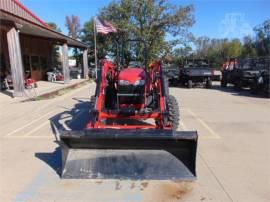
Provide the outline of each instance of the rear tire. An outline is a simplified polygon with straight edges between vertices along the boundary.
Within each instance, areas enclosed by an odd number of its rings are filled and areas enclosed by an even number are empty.
[[[168,111],[169,113],[168,118],[168,122],[171,123],[173,130],[177,130],[177,129],[179,125],[180,116],[178,103],[175,97],[171,95],[169,95],[168,98]]]
[[[211,87],[212,89],[212,80],[210,79],[209,78],[206,82],[206,88],[210,89]]]
[[[266,98],[270,98],[270,84],[267,84],[269,85],[264,84],[264,89],[263,87],[264,95]]]
[[[241,80],[237,80],[234,85],[234,89],[238,91],[242,90],[242,84]]]
[[[193,87],[193,83],[192,80],[188,80],[187,88],[188,86],[188,88],[192,88]]]
[[[258,94],[258,89],[256,83],[255,82],[253,83],[252,84],[250,88],[250,90],[251,94],[255,95]]]
[[[221,87],[225,87],[223,88],[227,87],[227,81],[225,79],[221,79]]]

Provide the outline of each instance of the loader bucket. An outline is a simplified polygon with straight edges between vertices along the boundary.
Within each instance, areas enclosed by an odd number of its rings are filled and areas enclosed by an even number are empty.
[[[64,131],[60,133],[60,142],[62,154],[62,178],[83,179],[113,179],[159,179],[192,180],[196,179],[196,161],[197,135],[197,131],[176,131],[168,130],[146,129],[135,130],[125,129],[90,129],[81,131]]]

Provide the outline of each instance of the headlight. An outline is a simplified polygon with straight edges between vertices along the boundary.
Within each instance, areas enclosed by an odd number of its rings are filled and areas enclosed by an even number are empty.
[[[140,85],[141,86],[145,84],[145,80],[139,80],[135,81],[134,85],[136,86]]]
[[[119,80],[119,85],[129,85],[129,81],[125,80]]]

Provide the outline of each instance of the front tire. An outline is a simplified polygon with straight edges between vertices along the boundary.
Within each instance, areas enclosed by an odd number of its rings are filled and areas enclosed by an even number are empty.
[[[210,79],[209,78],[206,82],[206,88],[208,89],[212,88],[212,80]]]
[[[187,88],[188,86],[188,88],[192,88],[193,87],[193,83],[192,80],[188,80]]]
[[[178,103],[175,97],[171,95],[169,95],[168,98],[168,121],[172,126],[173,130],[177,130],[177,129],[179,125],[180,116]]]
[[[235,83],[234,85],[234,89],[238,91],[241,91],[242,89],[242,82],[239,78]]]
[[[221,87],[225,88],[226,86],[227,88],[227,81],[225,79],[221,79]]]
[[[256,83],[255,82],[251,84],[253,85],[251,85],[250,90],[251,94],[256,95],[258,94],[258,88]]]

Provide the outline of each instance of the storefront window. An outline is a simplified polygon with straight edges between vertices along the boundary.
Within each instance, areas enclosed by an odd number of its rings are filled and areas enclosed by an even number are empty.
[[[40,65],[42,69],[43,70],[47,70],[48,67],[47,62],[47,58],[45,57],[40,57]]]
[[[23,62],[24,70],[26,71],[30,71],[30,62],[29,55],[23,55]]]
[[[39,70],[39,65],[40,67],[39,62],[39,57],[37,56],[31,56],[32,71]]]

